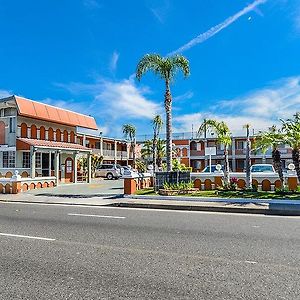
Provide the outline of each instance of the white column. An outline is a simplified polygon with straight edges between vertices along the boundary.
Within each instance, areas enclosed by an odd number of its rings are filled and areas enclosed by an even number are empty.
[[[103,137],[101,137],[100,140],[100,155],[103,156]]]
[[[73,172],[74,170],[73,176],[74,174],[73,178],[73,182],[76,183],[77,183],[77,156],[78,152],[75,152],[73,155],[74,168]]]
[[[117,161],[117,142],[115,139],[114,144],[114,162],[116,165]]]
[[[235,172],[236,172],[236,149],[235,145],[236,141],[233,137],[232,142],[232,171]]]
[[[49,153],[49,174],[47,175],[51,176],[51,150]]]
[[[91,183],[91,176],[92,178],[91,173],[91,153],[88,153],[87,158],[87,172],[88,170],[87,178],[87,182],[90,183]]]
[[[59,162],[60,152],[58,151],[55,152],[54,167],[54,174],[56,178],[56,184],[58,187],[59,183]]]
[[[31,175],[31,178],[35,178],[35,171],[36,155],[36,151],[34,147],[32,145],[30,148],[31,164],[30,163],[31,168],[30,171]]]

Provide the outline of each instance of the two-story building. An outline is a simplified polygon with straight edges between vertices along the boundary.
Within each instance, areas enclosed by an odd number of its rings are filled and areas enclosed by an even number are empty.
[[[78,176],[77,172],[78,160],[81,156],[87,157],[88,163],[88,172],[87,181],[91,181],[91,155],[94,154],[102,155],[105,163],[117,163],[124,165],[132,163],[132,154],[126,141],[108,138],[101,135],[94,118],[86,115],[17,96],[12,96],[6,98],[0,99],[0,177],[11,177],[17,170],[22,177],[28,177],[32,178],[39,177],[56,176],[57,182],[77,182]]]
[[[216,155],[212,155],[212,165],[219,164],[224,165],[224,146],[218,143],[216,137],[210,136],[196,138],[192,137],[198,134],[186,132],[187,133],[173,133],[173,147],[175,151],[177,160],[178,159],[187,166],[192,167],[194,172],[201,172],[209,163],[209,157],[205,155],[205,147],[216,147]],[[232,143],[228,150],[228,153],[230,168],[233,172],[243,172],[245,168],[246,154],[246,137],[244,136],[237,135],[232,137]],[[261,151],[251,151],[250,156],[251,160],[251,164],[266,163],[272,164],[272,156],[271,149],[268,149],[266,153],[262,153]],[[283,144],[280,149],[284,169],[287,168],[288,164],[292,162],[292,149]],[[143,145],[144,140],[151,139],[151,136],[140,136],[139,141],[140,145]],[[250,139],[252,144],[256,135],[252,135]],[[164,135],[160,138],[164,139]]]

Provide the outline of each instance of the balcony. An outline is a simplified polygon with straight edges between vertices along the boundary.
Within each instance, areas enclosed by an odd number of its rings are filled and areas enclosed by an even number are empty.
[[[103,149],[103,154],[104,158],[109,158],[114,159],[115,157],[115,150],[107,150]],[[119,159],[127,159],[127,151],[117,151],[116,154],[116,158]],[[93,148],[92,151],[97,154],[101,154],[101,151],[102,150]],[[132,158],[132,154],[131,155],[130,153],[129,158]]]

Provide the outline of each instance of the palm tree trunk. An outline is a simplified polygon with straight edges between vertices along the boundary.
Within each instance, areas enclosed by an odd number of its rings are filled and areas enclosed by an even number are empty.
[[[228,149],[228,147],[225,143],[224,148],[224,156],[225,160],[224,173],[224,179],[225,183],[229,185],[230,184],[229,167]]]
[[[279,150],[275,148],[275,149],[272,150],[272,156],[274,167],[277,172],[281,182],[281,186],[283,189],[285,185],[284,183],[284,179],[282,167],[281,160],[281,154]]]
[[[155,173],[157,170],[157,141],[156,134],[154,134],[153,143],[153,172]]]
[[[247,127],[247,133],[246,150],[246,188],[249,189],[250,189],[252,185],[251,178],[250,161],[250,144],[249,131],[249,127]]]
[[[133,167],[135,170],[136,166],[136,141],[134,138],[134,140],[131,144],[133,155]]]
[[[166,118],[166,146],[167,166],[167,172],[172,171],[172,100],[169,83],[170,82],[166,81],[165,104]]]
[[[297,148],[293,148],[292,152],[292,156],[293,162],[295,166],[296,173],[298,178],[298,182],[300,182],[300,173],[299,156],[299,149]]]

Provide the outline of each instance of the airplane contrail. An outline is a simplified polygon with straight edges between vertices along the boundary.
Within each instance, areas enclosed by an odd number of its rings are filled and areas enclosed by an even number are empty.
[[[244,15],[253,10],[258,6],[268,1],[266,0],[255,0],[255,1],[244,8],[232,16],[231,16],[221,23],[211,28],[207,31],[199,35],[178,49],[169,53],[168,56],[176,54],[181,53],[200,43],[202,43],[215,35],[222,30],[226,28],[237,20]]]

